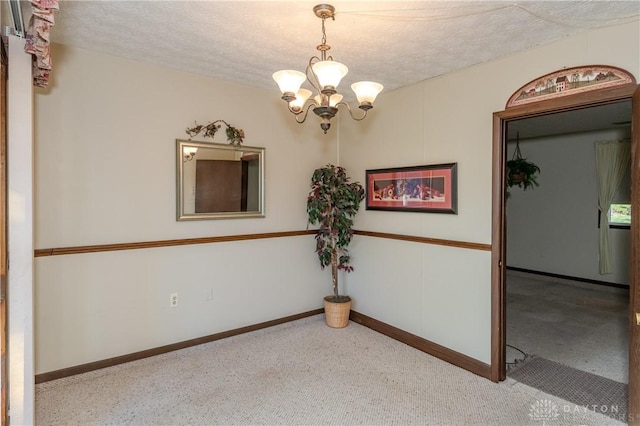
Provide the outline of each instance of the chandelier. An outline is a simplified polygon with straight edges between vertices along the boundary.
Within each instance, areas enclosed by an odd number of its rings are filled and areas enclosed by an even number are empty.
[[[363,113],[355,114],[348,103],[342,101],[343,95],[337,92],[337,86],[349,70],[344,64],[334,61],[332,56],[327,56],[327,52],[331,47],[326,43],[325,20],[329,18],[335,21],[335,8],[328,4],[320,4],[313,8],[315,15],[322,20],[322,43],[316,47],[321,56],[312,56],[307,65],[305,73],[293,70],[283,70],[275,72],[273,76],[282,93],[281,98],[287,102],[289,111],[294,114],[297,123],[304,123],[310,109],[321,118],[321,127],[325,134],[330,127],[330,120],[337,114],[339,106],[345,106],[354,120],[359,121],[365,118],[369,110],[373,108],[373,103],[376,97],[384,89],[381,84],[369,81],[360,81],[351,85],[359,103],[359,108]],[[314,88],[315,94],[310,90],[301,87],[306,81]]]

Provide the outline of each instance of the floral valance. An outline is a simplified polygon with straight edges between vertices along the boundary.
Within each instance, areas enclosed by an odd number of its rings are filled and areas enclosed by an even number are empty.
[[[59,10],[58,0],[31,0],[32,10],[32,16],[26,34],[26,38],[25,51],[33,55],[33,73],[34,85],[38,87],[47,87],[52,64],[50,49],[50,35],[51,27],[55,24],[54,15],[54,11]]]

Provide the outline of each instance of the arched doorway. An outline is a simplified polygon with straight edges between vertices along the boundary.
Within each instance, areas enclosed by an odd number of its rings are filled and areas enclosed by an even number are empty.
[[[491,380],[496,381],[504,380],[506,376],[506,360],[505,257],[505,198],[504,171],[506,160],[506,123],[515,120],[603,105],[628,100],[632,100],[632,170],[631,174],[632,188],[631,202],[634,213],[640,211],[640,188],[632,183],[640,182],[640,152],[637,148],[640,144],[640,87],[634,83],[621,86],[606,88],[564,97],[558,97],[538,102],[525,104],[494,113],[493,135],[492,262],[492,343]],[[640,313],[640,293],[640,263],[638,249],[640,242],[640,228],[638,220],[632,220],[631,233],[630,285],[629,336],[629,424],[640,424],[640,383],[637,378],[640,374]]]

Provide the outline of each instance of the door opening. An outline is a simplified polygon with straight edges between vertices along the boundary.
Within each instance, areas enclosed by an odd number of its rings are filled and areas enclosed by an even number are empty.
[[[524,119],[505,121],[507,159],[511,159],[517,143],[523,156],[541,168],[538,178],[539,186],[523,190],[517,186],[509,188],[505,205],[506,287],[506,353],[507,375],[541,390],[552,389],[566,400],[578,399],[576,384],[592,379],[604,392],[601,396],[594,391],[582,405],[606,406],[616,410],[611,416],[623,416],[626,409],[626,385],[628,381],[628,329],[627,314],[630,253],[629,226],[607,227],[612,250],[613,272],[600,275],[599,264],[598,178],[596,170],[596,141],[619,141],[614,144],[607,142],[606,146],[629,147],[631,115],[631,100]],[[623,179],[616,193],[616,201],[630,203],[630,168],[626,167]],[[562,375],[548,375],[540,386],[536,386],[538,375],[551,369],[562,371]],[[562,386],[554,381],[560,376],[572,378],[571,385]],[[621,396],[622,400],[613,399],[613,394]],[[610,386],[616,391],[605,392]]]
[[[506,257],[506,229],[505,206],[506,194],[504,170],[506,159],[506,125],[509,121],[615,103],[626,100],[632,100],[632,133],[631,138],[632,154],[632,192],[631,199],[632,211],[640,211],[640,189],[633,182],[640,182],[640,154],[636,148],[640,138],[640,86],[634,84],[612,89],[604,89],[586,94],[580,94],[516,107],[500,112],[494,113],[493,154],[492,274],[492,354],[491,379],[495,381],[505,380],[506,376],[506,293],[505,289]],[[635,312],[640,312],[639,280],[640,264],[636,251],[640,240],[640,227],[637,220],[632,220],[631,233],[631,250],[629,274],[630,299],[629,322],[629,424],[640,424],[640,383],[636,378],[640,372],[640,334],[635,319]]]

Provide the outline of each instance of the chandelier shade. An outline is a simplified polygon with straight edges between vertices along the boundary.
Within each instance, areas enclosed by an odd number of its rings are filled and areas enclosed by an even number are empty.
[[[295,97],[295,95],[299,90],[301,86],[306,79],[307,78],[305,74],[301,72],[293,70],[282,70],[274,73],[273,76],[274,79],[278,85],[283,95],[290,94]]]
[[[306,102],[312,94],[312,91],[302,88],[303,89],[299,89],[295,96],[295,99],[292,101],[290,103],[291,108],[295,110],[301,110]]]
[[[351,87],[355,94],[360,104],[367,102],[371,104],[374,102],[378,94],[383,90],[383,86],[379,83],[368,81],[362,81],[351,84]]]
[[[339,94],[335,94],[330,96],[329,101],[329,105],[330,107],[334,107],[343,99],[343,95]],[[327,96],[325,95],[315,95],[314,100],[318,106],[322,105],[323,101],[323,96]]]
[[[334,90],[339,84],[344,76],[348,73],[348,69],[344,64],[334,61],[327,60],[329,61],[323,61],[317,62],[312,65],[312,69],[318,79],[319,84],[322,89],[328,88],[329,91]]]
[[[343,95],[338,92],[338,86],[348,72],[347,66],[334,60],[332,56],[328,56],[326,52],[332,48],[326,43],[325,21],[329,18],[335,20],[335,8],[328,4],[319,4],[313,9],[316,16],[322,20],[322,43],[315,48],[321,53],[309,59],[305,72],[290,70],[283,70],[275,72],[273,76],[281,91],[281,98],[287,102],[289,111],[294,114],[297,123],[304,123],[310,109],[321,119],[321,127],[325,135],[330,127],[330,121],[338,112],[338,107],[345,107],[353,119],[357,121],[363,120],[366,116],[377,96],[383,89],[382,84],[370,81],[361,81],[351,85],[359,104],[358,107],[362,112],[356,115],[348,103],[343,102]],[[304,84],[310,85],[313,91],[302,87]]]

